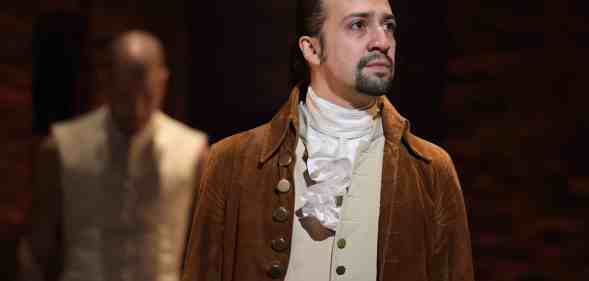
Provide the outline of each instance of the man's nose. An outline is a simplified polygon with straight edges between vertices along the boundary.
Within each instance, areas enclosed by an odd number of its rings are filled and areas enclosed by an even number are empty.
[[[386,54],[392,46],[394,41],[393,35],[382,27],[378,27],[374,29],[371,35],[371,39],[368,45],[368,51],[379,51]]]

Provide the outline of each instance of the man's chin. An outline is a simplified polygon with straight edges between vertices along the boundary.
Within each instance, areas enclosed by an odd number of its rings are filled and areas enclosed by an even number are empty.
[[[365,95],[368,96],[375,97],[379,97],[385,95],[386,95],[387,92],[374,92],[364,91],[360,91],[360,93]]]
[[[388,78],[389,79],[375,78],[369,78],[365,79],[358,79],[356,86],[357,91],[363,94],[370,96],[381,96],[386,94],[391,91],[392,85],[392,79]]]

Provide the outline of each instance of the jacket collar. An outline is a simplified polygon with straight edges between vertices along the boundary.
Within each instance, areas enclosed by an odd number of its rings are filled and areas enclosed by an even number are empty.
[[[291,93],[288,102],[282,106],[278,113],[273,118],[269,123],[269,129],[264,137],[263,145],[259,159],[260,163],[265,163],[276,152],[287,136],[288,130],[292,128],[296,133],[299,129],[299,110],[298,106],[302,96],[300,90],[300,86],[295,86]],[[427,162],[431,162],[431,158],[427,155],[415,145],[416,137],[411,134],[409,121],[400,115],[396,109],[391,103],[386,96],[381,96],[377,102],[381,111],[384,135],[387,143],[397,145],[402,144],[407,147],[413,155]]]

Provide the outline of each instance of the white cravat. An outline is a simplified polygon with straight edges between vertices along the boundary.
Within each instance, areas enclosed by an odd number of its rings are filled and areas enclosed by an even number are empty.
[[[320,97],[309,86],[305,103],[300,103],[300,110],[306,126],[300,135],[306,147],[308,157],[306,165],[309,176],[313,182],[301,196],[304,203],[302,210],[303,217],[314,216],[326,227],[335,231],[339,222],[341,207],[337,205],[336,198],[345,194],[350,186],[356,158],[360,152],[366,150],[372,141],[383,133],[377,127],[380,122],[375,105],[365,110],[344,108]]]

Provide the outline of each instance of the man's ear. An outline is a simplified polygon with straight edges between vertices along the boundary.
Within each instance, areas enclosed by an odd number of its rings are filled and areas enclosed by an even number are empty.
[[[321,52],[322,52],[320,43],[318,39],[308,36],[301,36],[298,41],[299,47],[304,57],[309,64],[314,65],[319,65],[321,62]]]

